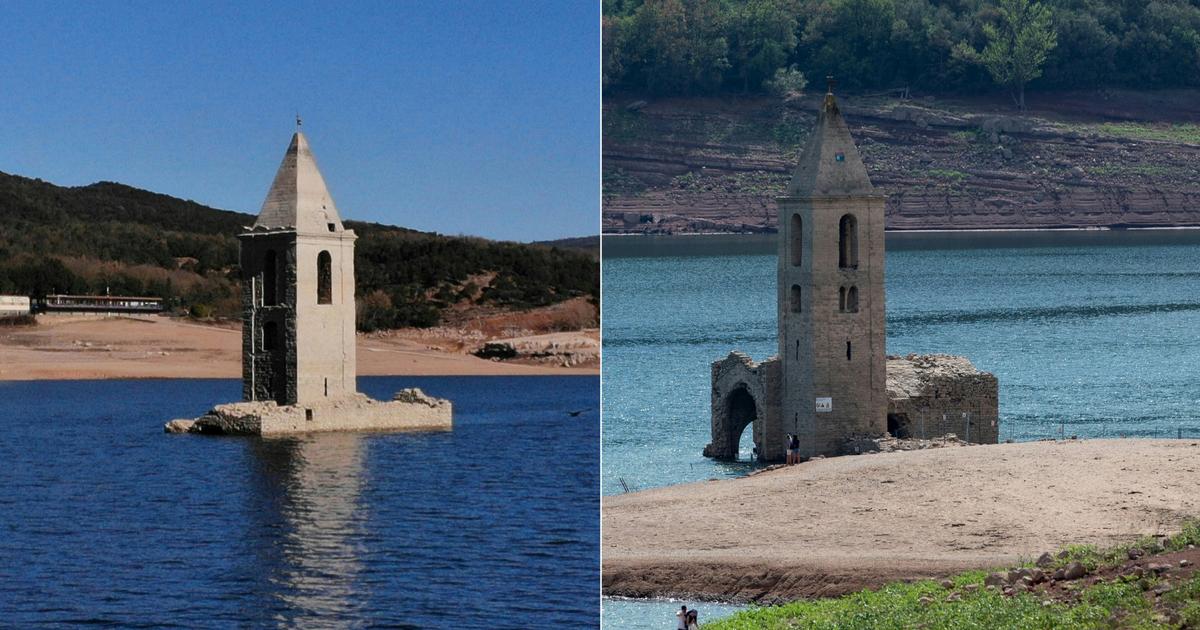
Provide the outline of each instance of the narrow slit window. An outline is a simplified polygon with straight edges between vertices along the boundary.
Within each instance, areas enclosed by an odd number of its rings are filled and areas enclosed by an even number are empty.
[[[323,251],[319,253],[317,261],[317,304],[332,304],[332,278],[331,257],[328,251]]]
[[[852,346],[850,341],[846,341],[846,359],[849,361],[852,357]]]
[[[846,287],[839,287],[839,293],[838,310],[841,312],[846,312],[847,292]]]

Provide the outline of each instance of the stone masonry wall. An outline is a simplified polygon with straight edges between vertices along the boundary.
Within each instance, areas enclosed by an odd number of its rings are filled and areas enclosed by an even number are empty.
[[[909,355],[905,357],[887,357],[888,427],[894,437],[926,439],[952,433],[964,441],[987,444],[997,443],[999,434],[998,399],[998,380],[994,375],[977,370],[965,357],[945,355]]]
[[[911,355],[887,358],[887,411],[880,418],[861,418],[839,438],[838,444],[822,454],[833,455],[846,454],[846,445],[858,438],[880,438],[886,430],[896,437],[927,439],[953,433],[963,440],[975,443],[997,443],[999,433],[998,400],[998,380],[994,375],[977,370],[965,357],[945,355]],[[781,361],[776,356],[757,364],[745,353],[735,351],[712,365],[711,441],[704,449],[704,456],[722,459],[735,459],[738,455],[738,444],[748,422],[753,422],[753,434],[762,462],[784,461],[784,435],[790,431],[781,415]],[[730,407],[738,390],[744,390],[754,402],[753,419]]]
[[[297,400],[296,381],[297,352],[296,315],[296,259],[293,233],[251,233],[241,235],[241,250],[243,325],[242,353],[243,359],[243,401],[272,400],[282,404],[291,404]],[[264,268],[268,251],[274,251],[277,263],[275,286],[277,298],[275,305],[266,304],[263,295],[266,274],[271,271]],[[266,349],[263,342],[265,327],[269,323],[276,324],[278,335],[274,349]]]
[[[325,431],[357,431],[450,430],[452,426],[452,406],[450,401],[431,397],[416,389],[399,391],[391,402],[374,401],[361,393],[308,405],[279,405],[270,401],[245,402],[219,405],[197,420],[175,420],[166,424],[165,431],[173,433],[202,433],[237,435],[259,435],[263,436]]]

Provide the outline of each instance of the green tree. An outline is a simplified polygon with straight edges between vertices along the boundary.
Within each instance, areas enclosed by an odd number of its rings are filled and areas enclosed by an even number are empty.
[[[724,16],[716,0],[648,0],[633,15],[628,40],[629,60],[620,67],[623,72],[629,74],[637,70],[642,85],[654,94],[683,94],[701,92],[713,92],[719,88],[729,63],[727,57],[728,45],[723,33]]]
[[[816,13],[806,29],[805,44],[812,52],[810,61],[804,66],[816,76],[832,75],[838,79],[840,84],[849,87],[864,87],[870,85],[887,85],[895,80],[898,64],[892,46],[893,32],[896,22],[896,8],[894,0],[833,0]]]
[[[784,66],[797,45],[798,9],[795,0],[749,0],[731,4],[726,30],[729,49],[729,61],[733,79],[740,85],[743,92],[759,89],[776,71]]]
[[[784,98],[794,95],[802,94],[807,84],[807,77],[794,66],[789,68],[780,68],[776,70],[772,78],[763,84],[769,93]]]
[[[1025,111],[1025,85],[1040,76],[1048,54],[1057,44],[1057,34],[1053,27],[1051,10],[1040,3],[1027,0],[1000,0],[997,9],[999,17],[999,24],[984,24],[983,30],[987,43],[982,51],[977,51],[963,41],[955,50],[961,57],[975,61],[985,67],[995,82],[1008,88],[1017,107]]]

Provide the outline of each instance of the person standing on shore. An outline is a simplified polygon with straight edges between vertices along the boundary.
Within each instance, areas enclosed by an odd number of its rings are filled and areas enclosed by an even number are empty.
[[[786,449],[786,465],[790,465],[794,462],[792,461],[793,457],[792,444],[793,437],[790,433],[786,435],[785,451]]]
[[[688,614],[687,605],[682,605],[680,611],[676,612],[677,620],[677,630],[687,630]]]

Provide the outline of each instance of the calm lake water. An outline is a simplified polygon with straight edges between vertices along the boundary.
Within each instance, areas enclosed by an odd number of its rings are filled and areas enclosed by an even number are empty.
[[[445,433],[331,434],[272,440],[164,435],[160,426],[170,418],[199,415],[214,404],[238,399],[240,383],[224,380],[0,383],[0,576],[0,625],[107,625],[123,627],[466,627],[517,628],[596,625],[599,576],[598,379],[591,377],[360,377],[359,389],[380,399],[411,385],[455,402],[455,430]],[[589,409],[576,418],[567,411]]]
[[[1031,440],[1063,433],[1083,437],[1200,435],[1200,242],[1198,231],[945,234],[888,234],[887,276],[887,353],[947,353],[964,355],[1000,379],[1001,439]],[[710,363],[739,348],[759,361],[776,353],[776,266],[774,236],[606,238],[604,243],[603,362],[604,415],[602,488],[605,494],[645,488],[744,474],[751,464],[714,462],[700,455],[710,436]],[[613,600],[613,616],[605,612],[605,628],[671,627],[663,617],[674,603]],[[752,443],[748,429],[741,442],[747,460]]]
[[[1200,435],[1200,268],[1200,232],[1195,231],[946,234],[889,234],[886,277],[888,354],[947,353],[963,355],[1000,378],[1001,439],[1030,440],[1063,434],[1083,437]],[[604,377],[603,492],[622,492],[622,479],[632,490],[745,473],[748,464],[717,463],[700,455],[709,438],[710,363],[737,348],[760,360],[776,353],[776,273],[773,238],[675,237],[689,243],[685,251],[674,243],[669,256],[643,256],[656,247],[629,241],[611,249],[605,240],[603,323]],[[748,456],[751,431],[744,432],[743,443]]]

